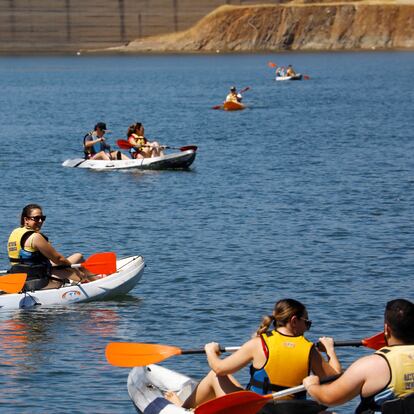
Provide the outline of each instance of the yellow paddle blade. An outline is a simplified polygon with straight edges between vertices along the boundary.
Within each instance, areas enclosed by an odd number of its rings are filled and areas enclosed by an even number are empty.
[[[172,356],[181,354],[182,350],[180,348],[166,345],[156,344],[137,343],[125,342],[112,342],[107,345],[105,353],[108,362],[113,365],[121,367],[126,367],[145,366],[151,364],[157,363]]]
[[[0,277],[0,290],[5,292],[8,293],[17,293],[21,291],[22,290],[27,278],[27,274],[25,273],[17,273],[13,274],[9,274]]]

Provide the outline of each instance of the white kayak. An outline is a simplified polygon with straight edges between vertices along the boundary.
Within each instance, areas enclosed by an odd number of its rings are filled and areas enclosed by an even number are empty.
[[[126,258],[117,260],[117,271],[98,280],[74,285],[70,284],[65,285],[57,289],[40,290],[32,292],[9,294],[0,294],[0,309],[9,309],[28,308],[39,305],[64,305],[106,299],[118,295],[127,293],[138,283],[142,276],[145,265],[143,256],[132,256]]]
[[[275,80],[278,81],[285,81],[302,80],[303,75],[299,73],[293,76],[276,76]]]
[[[197,382],[189,377],[156,364],[142,367],[136,367],[131,370],[129,374],[127,383],[128,393],[138,413],[145,414],[190,414],[192,411],[175,405],[164,398],[164,392],[170,390],[174,391],[181,400],[185,400],[191,393],[197,384]],[[324,412],[326,407],[321,406],[314,401],[310,400],[277,400],[268,404],[259,412],[263,414],[318,414]]]
[[[164,398],[164,391],[171,390],[175,392],[181,400],[185,400],[191,393],[197,384],[197,382],[186,376],[156,364],[142,367],[136,367],[131,370],[128,377],[127,386],[129,395],[138,413],[165,414],[179,414],[188,413],[192,411],[174,405]]]
[[[186,169],[192,164],[196,156],[196,151],[193,149],[189,149],[178,153],[166,154],[162,156],[156,157],[138,159],[116,160],[98,160],[78,158],[65,160],[61,165],[65,167],[82,168],[97,170],[107,170],[130,169],[151,169],[155,170],[172,169]]]

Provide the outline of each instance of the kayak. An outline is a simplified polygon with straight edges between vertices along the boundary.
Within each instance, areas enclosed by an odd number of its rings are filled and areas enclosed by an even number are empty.
[[[293,76],[276,76],[275,80],[278,81],[298,80],[302,80],[303,75],[299,73]]]
[[[65,167],[80,168],[84,168],[96,170],[107,170],[130,169],[150,169],[154,170],[175,169],[186,169],[192,164],[196,156],[196,151],[193,149],[189,149],[178,153],[167,154],[162,156],[156,157],[138,159],[116,160],[98,160],[78,158],[65,160],[61,165]]]
[[[89,282],[77,284],[67,284],[57,289],[49,289],[23,293],[5,294],[7,293],[0,294],[0,308],[5,309],[29,308],[38,305],[63,305],[86,302],[104,299],[129,292],[138,283],[142,276],[145,265],[143,256],[133,256],[117,260],[117,271],[100,279]]]
[[[241,110],[245,109],[245,105],[240,102],[228,101],[227,101],[223,103],[223,109],[228,111]]]
[[[175,391],[181,400],[185,400],[191,393],[197,384],[197,382],[189,377],[158,365],[154,364],[142,367],[135,367],[130,371],[127,382],[128,393],[138,413],[144,414],[187,414],[193,411],[177,406],[165,399],[163,395],[165,391],[170,390]],[[260,412],[262,414],[318,414],[323,412],[326,408],[311,400],[279,400],[268,403]]]
[[[191,411],[177,406],[165,399],[163,393],[168,390],[175,391],[181,400],[185,400],[191,393],[197,384],[196,381],[184,375],[161,366],[154,364],[142,367],[135,367],[130,371],[127,382],[128,393],[138,413],[164,414],[177,414],[190,413]]]

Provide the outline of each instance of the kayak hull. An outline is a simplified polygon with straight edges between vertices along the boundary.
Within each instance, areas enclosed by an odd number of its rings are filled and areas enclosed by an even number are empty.
[[[106,299],[127,293],[134,288],[141,278],[145,267],[144,257],[140,256],[133,256],[117,260],[117,272],[95,281],[74,285],[65,285],[58,289],[50,289],[31,292],[11,294],[0,294],[0,309],[10,309],[29,308],[40,305],[65,305]]]
[[[185,400],[191,393],[197,384],[194,380],[184,375],[157,365],[150,365],[142,367],[136,367],[131,370],[129,374],[127,383],[128,393],[138,413],[143,414],[188,414],[192,411],[174,405],[163,397],[163,391],[172,390],[176,392],[181,400]],[[279,400],[267,404],[260,412],[260,414],[318,414],[323,412],[326,407],[321,406],[314,401],[308,400],[291,400],[285,401]]]
[[[176,392],[180,399],[185,400],[191,393],[197,384],[197,382],[186,376],[158,365],[150,365],[142,367],[136,367],[131,370],[129,374],[127,383],[128,393],[138,413],[165,414],[180,414],[189,413],[190,411],[180,407],[175,406],[163,397],[163,393],[168,390],[172,390]]]
[[[61,165],[65,167],[80,168],[98,170],[109,170],[132,169],[164,170],[173,169],[186,169],[192,164],[196,156],[196,151],[192,149],[180,152],[179,153],[167,154],[163,156],[139,159],[115,160],[98,160],[78,158],[65,160]]]
[[[227,111],[232,111],[241,110],[245,109],[245,105],[239,102],[229,101],[227,101],[223,103],[223,109]]]
[[[302,80],[303,76],[302,74],[297,74],[293,76],[278,76],[274,79],[277,81],[289,81],[298,80]]]

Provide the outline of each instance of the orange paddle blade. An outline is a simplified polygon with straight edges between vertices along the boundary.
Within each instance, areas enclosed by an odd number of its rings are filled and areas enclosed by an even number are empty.
[[[116,264],[116,254],[112,252],[102,252],[104,253],[99,253],[92,255],[85,261],[81,263],[81,267],[85,268],[95,274],[106,274],[106,275],[114,273],[117,271]]]
[[[196,407],[195,414],[254,414],[260,411],[261,408],[273,398],[271,394],[265,396],[249,391],[239,391],[232,393],[208,401]]]
[[[166,345],[154,344],[119,342],[112,342],[107,345],[105,353],[108,362],[113,365],[123,367],[145,366],[151,364],[157,363],[172,356],[181,354],[181,348]]]
[[[383,332],[381,332],[371,337],[364,339],[361,341],[363,345],[364,346],[372,349],[377,350],[385,346],[386,346],[385,337]]]
[[[309,80],[310,78],[310,76],[306,75],[305,75],[302,77],[306,80]]]
[[[269,61],[268,64],[269,67],[273,68],[277,67],[277,64]]]
[[[0,290],[1,290],[8,293],[17,293],[21,291],[22,290],[27,278],[27,274],[25,273],[17,273],[13,274],[9,274],[0,277]]]
[[[119,148],[126,150],[133,148],[133,145],[131,144],[126,140],[124,140],[120,139],[116,141],[116,142]]]

